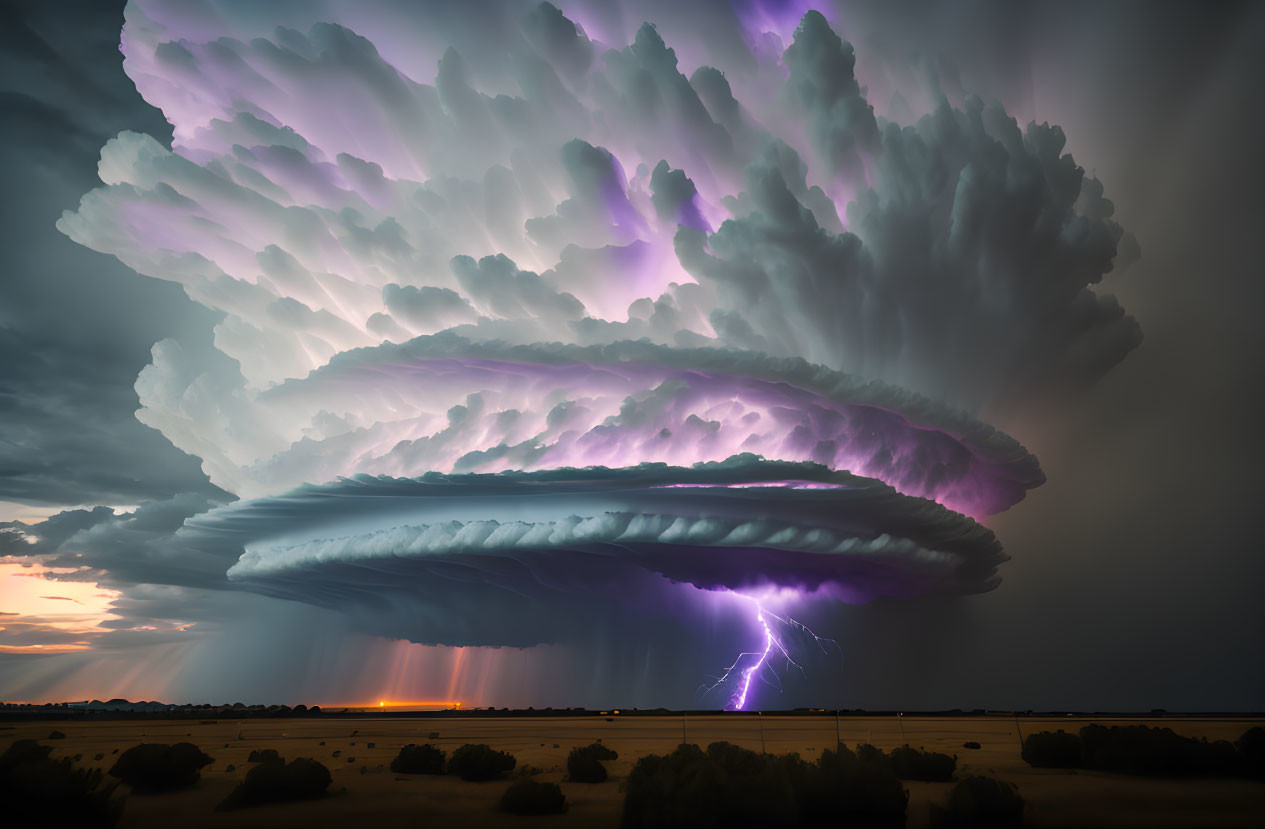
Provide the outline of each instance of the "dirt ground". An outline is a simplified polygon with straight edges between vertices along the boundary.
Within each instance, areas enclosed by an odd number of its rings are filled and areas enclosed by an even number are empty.
[[[54,746],[54,756],[83,755],[79,765],[109,768],[118,751],[141,742],[191,742],[216,759],[195,789],[174,794],[128,797],[121,825],[125,829],[156,827],[442,827],[523,826],[618,827],[622,800],[621,783],[639,756],[670,751],[683,739],[704,746],[719,739],[771,753],[798,752],[809,761],[835,743],[836,717],[752,717],[711,717],[426,718],[75,722],[20,723],[0,731],[0,745],[26,737]],[[1091,720],[985,717],[842,717],[837,735],[846,744],[870,742],[886,750],[905,744],[959,756],[957,777],[982,773],[1015,783],[1027,804],[1025,825],[1032,827],[1146,827],[1150,829],[1189,827],[1265,827],[1265,783],[1239,780],[1152,780],[1099,772],[1032,769],[1020,759],[1020,734],[1062,728],[1072,732]],[[464,743],[485,743],[515,755],[538,779],[559,782],[571,807],[564,816],[525,818],[497,813],[496,803],[508,782],[468,783],[446,776],[394,775],[387,766],[403,744],[431,742],[449,752]],[[284,758],[311,757],[329,766],[334,778],[330,796],[320,801],[219,812],[213,810],[245,774],[251,749],[276,748]],[[564,781],[567,752],[598,739],[617,751],[620,759],[606,764],[613,779],[597,786]],[[1213,719],[1122,720],[1095,718],[1097,723],[1162,725],[1188,736],[1233,740],[1261,721]],[[909,828],[926,827],[930,803],[944,801],[951,783],[905,783],[910,792]],[[66,739],[46,741],[52,729],[66,733]],[[964,749],[967,740],[981,743],[979,750]]]

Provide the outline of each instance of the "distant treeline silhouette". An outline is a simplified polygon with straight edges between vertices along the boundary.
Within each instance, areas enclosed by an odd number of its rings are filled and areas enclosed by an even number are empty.
[[[1178,735],[1170,729],[1142,725],[1108,726],[1089,724],[1075,734],[1062,731],[1033,733],[1023,741],[1022,758],[1033,767],[1073,769],[1088,769],[1154,777],[1236,777],[1265,778],[1265,728],[1255,727],[1246,732],[1234,743],[1225,740],[1211,741]]]
[[[142,720],[278,718],[322,716],[323,712],[320,706],[254,705],[239,703],[216,705],[207,704],[191,705],[169,705],[161,703],[130,703],[125,700],[112,700],[105,702],[95,701],[83,704],[56,703],[44,704],[0,703],[0,721],[65,720]]]

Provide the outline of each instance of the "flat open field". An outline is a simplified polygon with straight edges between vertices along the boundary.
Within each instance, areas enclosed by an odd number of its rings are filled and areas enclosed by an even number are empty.
[[[20,738],[38,739],[54,747],[54,756],[82,755],[81,765],[110,767],[114,752],[142,742],[192,742],[216,759],[195,789],[177,794],[128,797],[121,827],[312,827],[527,826],[618,827],[622,801],[621,782],[640,755],[670,752],[683,738],[703,746],[722,739],[756,750],[777,753],[794,751],[811,760],[836,741],[835,716],[744,716],[648,716],[432,719],[428,718],[232,720],[57,722],[19,723],[0,732],[0,747]],[[958,755],[958,778],[975,772],[1015,782],[1028,805],[1027,827],[1265,827],[1265,783],[1240,780],[1154,780],[1098,772],[1031,769],[1020,758],[1020,733],[1062,728],[1072,732],[1088,722],[1166,726],[1183,735],[1232,740],[1263,720],[1187,719],[1141,720],[983,717],[842,717],[837,736],[846,744],[870,742],[886,751],[903,744]],[[516,755],[519,766],[539,770],[537,778],[561,783],[571,809],[559,817],[525,818],[497,813],[495,804],[508,782],[466,783],[452,777],[395,775],[387,767],[402,745],[428,742],[450,751],[464,743],[484,743]],[[326,764],[333,774],[332,795],[320,801],[219,812],[212,811],[244,775],[250,750],[275,747],[285,758],[310,757]],[[597,786],[563,781],[568,751],[599,739],[621,755],[607,765],[613,779]],[[909,827],[926,827],[930,803],[943,801],[952,783],[905,783],[910,792]],[[65,740],[45,741],[53,729],[66,733]],[[962,748],[965,741],[979,741],[979,751]]]

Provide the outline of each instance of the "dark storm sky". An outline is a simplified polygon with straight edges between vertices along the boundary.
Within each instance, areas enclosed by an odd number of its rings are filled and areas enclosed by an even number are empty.
[[[1001,99],[1016,115],[1061,124],[1077,162],[1104,180],[1119,221],[1139,239],[1143,258],[1112,286],[1144,331],[1144,343],[1087,395],[1048,401],[994,421],[1038,455],[1049,480],[1020,505],[989,521],[1012,555],[999,590],[980,596],[840,608],[837,620],[812,620],[837,635],[847,657],[846,704],[871,708],[1261,709],[1265,704],[1265,559],[1257,530],[1262,450],[1265,283],[1260,251],[1265,225],[1265,115],[1265,6],[1253,3],[843,4],[841,13],[858,51],[934,54],[957,66],[963,88]],[[140,276],[116,261],[74,244],[53,226],[94,184],[100,147],[122,128],[170,140],[170,128],[124,76],[117,47],[122,3],[7,3],[0,12],[0,233],[0,502],[10,502],[0,520],[27,514],[18,504],[48,508],[135,503],[185,492],[216,495],[197,462],[136,420],[135,378],[160,338],[207,342],[217,315],[188,300],[178,286]]]

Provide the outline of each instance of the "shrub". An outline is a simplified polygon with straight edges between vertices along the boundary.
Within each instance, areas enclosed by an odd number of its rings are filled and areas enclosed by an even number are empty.
[[[871,744],[866,743],[858,745],[855,754],[856,758],[863,762],[878,763],[888,762],[890,759],[882,750]],[[837,747],[841,753],[851,753],[841,744]]]
[[[1245,732],[1236,743],[1245,775],[1255,777],[1265,777],[1265,728],[1257,726]]]
[[[938,753],[921,751],[906,745],[892,751],[891,760],[893,770],[897,777],[903,780],[934,781],[947,781],[952,779],[956,766],[956,757]]]
[[[248,762],[255,763],[272,763],[284,765],[284,758],[280,756],[277,750],[273,749],[262,749],[260,750],[252,750],[248,757]]]
[[[598,742],[587,746],[574,748],[570,753],[567,760],[568,777],[572,782],[593,783],[601,783],[607,779],[608,775],[602,761],[614,760],[618,758],[618,753]]]
[[[1040,732],[1029,735],[1023,740],[1021,758],[1031,766],[1041,768],[1083,768],[1083,749],[1081,737],[1060,730],[1056,732]]]
[[[869,827],[905,827],[908,794],[895,774],[889,757],[872,745],[862,744],[855,753],[840,744],[836,751],[826,750],[816,764],[806,767],[806,781],[798,788],[804,826],[825,823]]]
[[[191,743],[183,742],[172,745],[144,743],[130,748],[123,752],[108,773],[130,785],[137,792],[161,792],[191,787],[199,780],[201,768],[213,762],[213,758],[203,752]]]
[[[667,756],[652,755],[639,759],[629,776],[623,816],[624,829],[640,829],[646,827],[840,825],[871,827],[904,827],[908,795],[891,769],[890,760],[873,746],[861,756],[841,747],[838,752],[826,750],[817,763],[806,763],[796,754],[776,756],[758,754],[727,743],[714,743],[704,752],[697,746],[683,744]]]
[[[624,807],[623,826],[627,829],[650,827],[723,826],[745,822],[753,826],[794,808],[793,794],[788,780],[756,779],[769,763],[758,755],[726,744],[713,744],[706,753],[696,745],[682,744],[672,753],[662,757],[652,755],[639,759],[629,777]]]
[[[495,779],[514,768],[517,760],[510,754],[497,751],[484,744],[465,744],[452,753],[448,766],[448,772],[468,781],[483,781]]]
[[[395,773],[414,774],[443,774],[444,768],[445,752],[428,744],[421,745],[410,744],[402,747],[398,755],[390,762],[390,770]]]
[[[968,741],[963,743],[963,747],[967,749],[977,750],[981,749],[981,744],[976,741]]]
[[[17,740],[0,757],[0,800],[6,825],[36,829],[71,826],[84,829],[103,829],[114,826],[122,810],[122,801],[112,797],[117,784],[103,784],[104,776],[100,769],[77,769],[69,759],[53,760],[49,755],[52,750],[31,740]]]
[[[47,739],[64,739],[67,737],[64,733],[57,730],[53,730],[49,735]]]
[[[529,779],[520,779],[511,784],[504,793],[500,802],[501,810],[517,815],[535,815],[560,814],[566,811],[567,806],[564,795],[557,783],[540,782]]]
[[[947,807],[932,805],[931,822],[933,829],[1016,829],[1022,825],[1024,802],[1013,785],[996,779],[972,775],[959,783],[950,792]]]
[[[217,808],[222,809],[231,809],[263,804],[315,799],[323,796],[332,780],[329,770],[323,764],[308,758],[296,758],[287,764],[263,763],[252,767],[244,779]]]
[[[1167,728],[1154,728],[1140,725],[1106,727],[1092,723],[1080,730],[1085,768],[1147,776],[1171,777],[1182,776],[1233,776],[1243,771],[1242,759],[1232,744],[1226,741],[1211,742],[1179,736]]]

